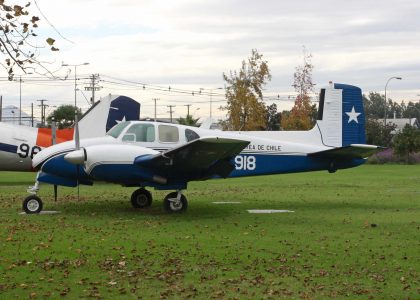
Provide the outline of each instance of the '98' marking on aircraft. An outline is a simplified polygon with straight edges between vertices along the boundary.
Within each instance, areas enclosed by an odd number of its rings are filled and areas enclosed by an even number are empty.
[[[30,156],[31,160],[39,151],[40,153],[41,149],[39,146],[34,146],[31,148],[28,144],[24,143],[21,143],[19,147],[17,152],[20,157],[23,158]]]
[[[255,156],[245,156],[239,155],[235,157],[235,166],[236,170],[255,170],[256,166],[256,160]]]

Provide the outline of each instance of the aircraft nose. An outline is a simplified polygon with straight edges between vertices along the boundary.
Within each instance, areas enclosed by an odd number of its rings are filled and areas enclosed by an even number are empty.
[[[67,162],[78,165],[82,164],[86,161],[87,155],[86,157],[86,152],[84,148],[81,149],[77,150],[76,150],[69,153],[64,156],[64,158]]]

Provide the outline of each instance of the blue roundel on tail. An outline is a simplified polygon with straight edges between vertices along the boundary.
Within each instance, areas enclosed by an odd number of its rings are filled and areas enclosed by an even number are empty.
[[[124,96],[119,96],[111,102],[106,126],[106,132],[110,130],[114,126],[121,121],[126,121],[139,120],[140,116],[140,103],[139,103],[131,98]]]
[[[334,86],[335,89],[342,89],[342,114],[343,112],[342,120],[342,146],[346,146],[352,144],[366,144],[365,129],[365,117],[363,105],[362,94],[361,89],[355,86],[335,83]]]

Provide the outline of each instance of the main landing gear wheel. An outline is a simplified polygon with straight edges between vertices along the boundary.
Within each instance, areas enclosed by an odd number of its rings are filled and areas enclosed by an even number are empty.
[[[35,195],[30,195],[24,199],[22,207],[24,211],[28,214],[36,214],[41,212],[43,207],[43,204],[41,199]]]
[[[183,212],[187,209],[188,205],[188,201],[187,201],[186,197],[178,192],[172,192],[167,195],[164,199],[164,207],[166,211],[172,213],[179,212]]]
[[[134,208],[146,208],[151,206],[152,202],[152,196],[150,192],[143,188],[140,188],[133,192],[131,196],[131,203]]]

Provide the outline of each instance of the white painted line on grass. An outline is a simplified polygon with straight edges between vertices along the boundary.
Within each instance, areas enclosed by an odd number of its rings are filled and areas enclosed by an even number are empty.
[[[215,202],[211,202],[214,204],[239,204],[242,202],[234,201],[219,201]]]
[[[59,211],[42,211],[38,214],[42,215],[46,215],[57,214],[62,213]],[[28,214],[25,212],[20,212],[19,215],[38,215],[36,214]]]
[[[249,213],[262,214],[280,213],[294,213],[294,211],[288,210],[282,210],[264,209],[255,209],[251,210],[248,210]]]

